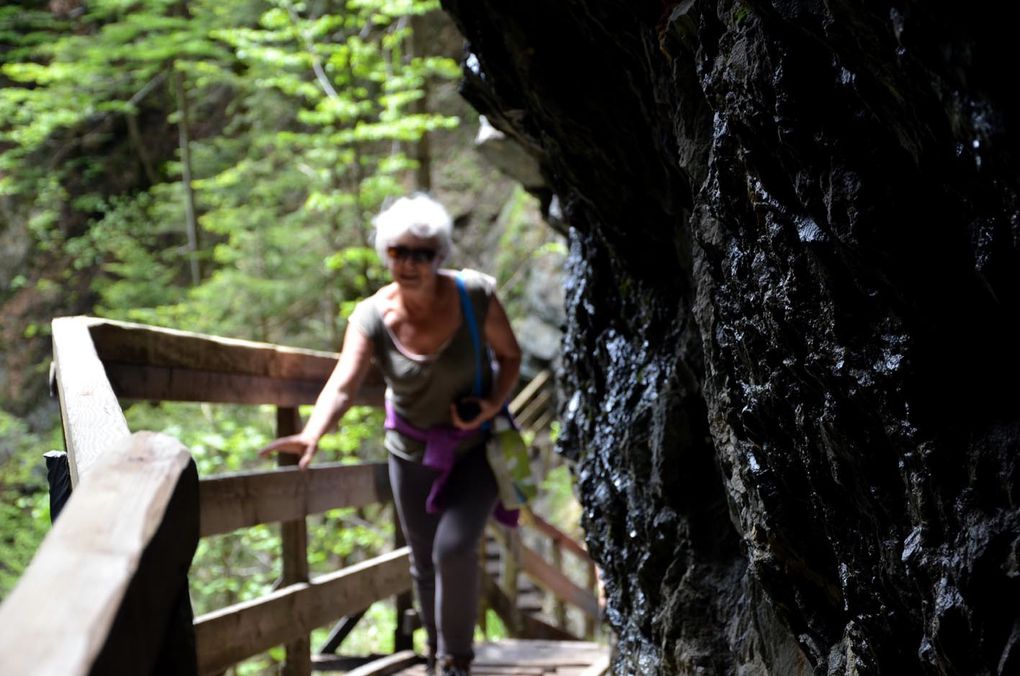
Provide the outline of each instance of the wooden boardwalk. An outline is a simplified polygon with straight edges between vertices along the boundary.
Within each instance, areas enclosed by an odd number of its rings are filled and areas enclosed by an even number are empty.
[[[288,674],[303,675],[361,664],[346,676],[423,675],[422,660],[407,650],[366,663],[340,654],[342,640],[371,604],[393,597],[398,618],[409,618],[411,582],[407,547],[395,540],[391,552],[313,577],[308,569],[306,517],[330,510],[388,503],[392,496],[384,464],[322,464],[302,472],[292,467],[199,477],[192,455],[179,441],[165,434],[130,431],[119,400],[165,400],[276,406],[277,436],[293,433],[300,425],[297,406],[313,402],[336,364],[336,355],[85,317],[66,317],[53,320],[54,374],[68,453],[66,459],[74,494],[15,588],[0,607],[0,674],[151,673],[161,661],[173,658],[180,668],[197,663],[199,674],[220,674],[243,660],[283,644]],[[597,595],[597,572],[583,545],[528,511],[519,530],[493,529],[498,558],[483,558],[484,602],[519,639],[481,644],[473,670],[476,676],[602,676],[608,669],[608,650],[596,644],[563,639],[595,636],[601,610]],[[280,523],[282,575],[273,592],[192,618],[179,604],[189,592],[186,575],[199,539],[268,523]],[[531,382],[514,402],[522,420],[533,430],[547,425],[551,415],[542,391],[547,375]],[[313,629],[337,623],[324,654],[311,654],[309,641]],[[412,646],[413,622],[400,621],[394,634],[394,646]],[[364,404],[381,403],[381,388],[363,387]],[[68,650],[52,650],[39,636],[60,635]],[[54,579],[67,587],[66,593],[54,593]],[[181,655],[168,655],[168,645],[179,646]],[[122,619],[145,616],[153,621],[133,622]]]
[[[500,641],[483,643],[476,646],[476,656],[471,672],[473,676],[601,676],[608,673],[609,651],[607,647],[591,642],[504,639]],[[424,666],[410,653],[397,654],[347,673],[351,676],[380,676],[384,675],[415,676],[425,676]]]

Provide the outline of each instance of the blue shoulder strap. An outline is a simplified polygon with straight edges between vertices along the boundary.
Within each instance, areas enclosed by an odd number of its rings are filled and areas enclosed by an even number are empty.
[[[460,297],[461,304],[464,320],[468,326],[474,350],[475,364],[474,391],[474,395],[478,397],[482,396],[481,349],[481,343],[479,331],[475,318],[473,308],[463,280],[459,272],[458,272],[455,279]]]

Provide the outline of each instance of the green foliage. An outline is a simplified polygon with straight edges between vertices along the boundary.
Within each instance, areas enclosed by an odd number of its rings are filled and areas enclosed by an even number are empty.
[[[21,275],[7,286],[15,291],[35,283],[37,292],[59,293],[72,278],[90,278],[98,316],[319,349],[337,349],[354,304],[388,279],[372,248],[370,219],[386,197],[407,191],[416,165],[412,148],[426,133],[441,134],[459,121],[423,109],[427,82],[459,76],[458,64],[434,54],[412,54],[412,17],[439,8],[435,0],[348,0],[342,3],[309,3],[287,0],[93,0],[79,16],[58,18],[26,2],[0,7],[0,197],[23,212],[36,249],[70,262],[64,279],[38,282]],[[130,429],[162,431],[181,440],[191,451],[201,476],[273,467],[256,453],[274,434],[272,408],[165,403],[132,405],[125,411]],[[7,594],[48,528],[48,498],[40,453],[61,444],[30,433],[24,424],[0,410],[0,537],[6,554],[0,566],[0,595]],[[200,614],[267,594],[280,576],[279,527],[267,525],[201,540],[190,574],[194,611]],[[391,506],[328,511],[308,518],[309,560],[313,575],[333,571],[385,551],[394,540]],[[537,224],[528,196],[520,189],[499,219],[506,225],[495,270],[512,314],[528,264],[557,250]],[[319,462],[383,461],[381,411],[355,407],[337,432],[322,439]],[[391,651],[395,618],[386,604],[375,604],[345,644],[345,652]],[[569,476],[562,467],[546,479],[547,504],[556,521],[573,521]],[[192,283],[184,206],[192,195],[198,224],[199,284]],[[283,655],[278,648],[236,667],[237,674],[272,673]],[[490,612],[487,639],[505,637],[507,628]],[[183,128],[189,137],[187,161],[176,137]],[[48,325],[32,325],[25,335],[45,334]]]
[[[540,498],[540,504],[535,507],[549,521],[553,523],[566,532],[572,537],[579,540],[584,539],[580,527],[580,506],[574,493],[574,484],[573,477],[569,468],[566,464],[560,464],[550,470],[543,479],[539,492]]]
[[[30,432],[22,421],[0,408],[0,547],[4,553],[0,561],[0,598],[6,597],[20,576],[21,572],[31,559],[48,529],[50,517],[47,481],[43,453],[55,446],[52,442]]]
[[[319,349],[337,349],[352,305],[382,285],[386,277],[370,242],[370,217],[386,197],[406,191],[415,163],[408,149],[427,132],[442,133],[458,120],[421,109],[426,81],[458,76],[457,64],[434,54],[411,54],[411,16],[438,9],[435,0],[353,0],[343,3],[307,3],[285,0],[188,0],[97,0],[82,4],[83,14],[59,19],[29,3],[0,7],[0,196],[26,213],[34,247],[70,261],[67,278],[92,275],[95,315]],[[163,431],[181,440],[192,452],[201,476],[272,467],[255,452],[274,435],[270,408],[168,404],[135,404],[125,411],[130,429]],[[15,418],[1,414],[0,435],[3,439],[0,528],[5,554],[0,570],[0,595],[11,589],[48,527],[47,492],[39,455],[47,447]],[[264,526],[202,540],[190,575],[195,612],[202,613],[266,594],[280,574],[278,527]],[[334,511],[308,518],[312,571],[324,573],[372,556],[392,545],[392,518],[380,507]],[[319,461],[361,462],[382,460],[380,411],[354,408],[336,433],[323,438]],[[348,645],[370,652],[392,648],[393,611],[374,607]],[[184,206],[192,193],[199,227],[200,284],[191,284]],[[277,650],[239,667],[236,673],[265,673],[282,657]],[[176,136],[186,121],[190,139],[188,167]],[[32,283],[24,277],[11,281],[12,290]],[[193,179],[184,186],[185,168]]]
[[[475,627],[475,642],[490,641],[495,641],[505,639],[511,636],[505,624],[495,611],[487,607],[485,613],[484,632],[479,625]]]
[[[202,477],[232,472],[270,469],[276,462],[259,458],[256,452],[273,437],[274,408],[199,404],[165,403],[132,405],[124,411],[130,428],[160,431],[178,438],[188,447]],[[201,539],[189,575],[194,612],[198,615],[269,594],[281,572],[281,544],[278,525],[264,525]],[[388,549],[393,541],[392,507],[375,505],[360,509],[339,509],[308,517],[308,558],[312,575],[324,574],[368,558]],[[385,455],[380,443],[381,413],[376,409],[357,407],[351,410],[336,433],[323,438],[317,462],[356,462],[377,461]],[[391,648],[395,621],[391,607],[378,603],[345,645],[345,650],[382,651]],[[284,657],[271,652],[240,665],[236,673],[264,673]]]
[[[113,317],[319,347],[337,345],[344,324],[336,309],[376,289],[383,273],[374,257],[336,253],[369,245],[369,218],[385,197],[404,191],[406,173],[416,165],[403,150],[425,133],[452,128],[458,120],[418,109],[426,79],[455,77],[459,69],[451,60],[427,54],[409,57],[410,16],[436,9],[437,2],[362,0],[323,14],[322,6],[279,0],[225,3],[209,1],[88,2],[86,13],[71,21],[56,21],[42,13],[0,14],[13,45],[0,71],[13,85],[0,92],[0,192],[36,204],[31,229],[40,247],[66,250],[79,269],[99,266],[97,312]],[[108,141],[120,118],[139,124],[143,110],[170,103],[168,123],[179,125],[183,103],[173,85],[180,73],[191,110],[191,176],[202,241],[198,256],[205,270],[202,285],[188,289],[180,157],[157,157],[158,148],[134,147],[137,161],[149,165],[154,183],[117,194],[99,180],[94,190],[80,182],[83,176],[108,179],[124,160],[86,151]],[[70,203],[86,222],[83,234],[66,231],[59,212],[60,203]]]
[[[500,238],[495,261],[495,275],[500,286],[501,299],[510,316],[519,316],[523,305],[524,287],[523,282],[528,271],[539,258],[551,255],[565,256],[565,248],[562,242],[555,239],[550,227],[534,213],[535,201],[522,187],[516,186],[513,194],[499,216],[505,227]]]

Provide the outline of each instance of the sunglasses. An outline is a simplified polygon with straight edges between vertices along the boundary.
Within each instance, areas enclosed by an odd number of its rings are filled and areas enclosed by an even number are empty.
[[[409,260],[415,263],[428,263],[433,261],[437,255],[437,250],[425,247],[410,247],[402,245],[388,246],[386,251],[389,258],[396,261],[400,261]]]

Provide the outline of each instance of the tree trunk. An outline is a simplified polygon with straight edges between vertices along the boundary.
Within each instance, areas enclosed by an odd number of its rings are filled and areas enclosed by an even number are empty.
[[[174,76],[175,91],[178,104],[178,123],[180,156],[182,167],[182,186],[184,198],[185,218],[189,258],[189,266],[192,285],[197,287],[201,281],[201,272],[199,260],[199,234],[196,213],[194,192],[192,182],[192,169],[190,149],[189,107],[184,75],[180,70],[175,69]]]

